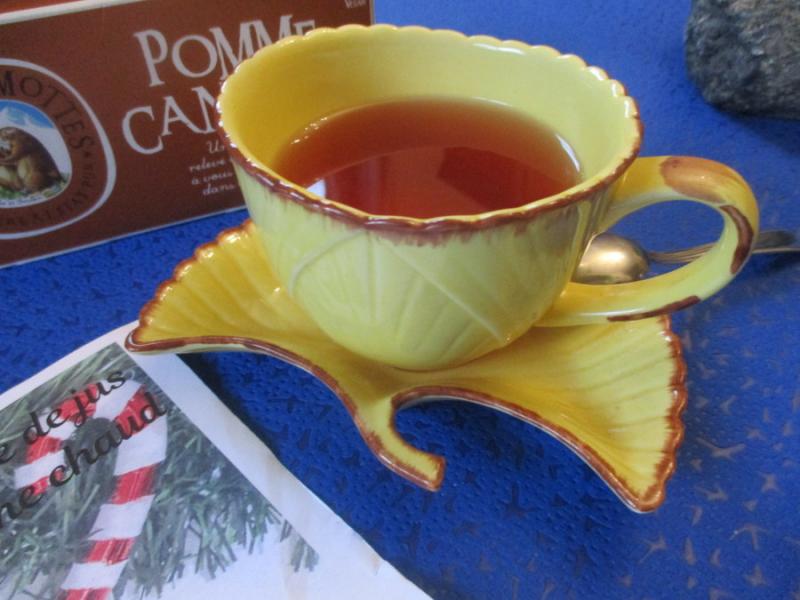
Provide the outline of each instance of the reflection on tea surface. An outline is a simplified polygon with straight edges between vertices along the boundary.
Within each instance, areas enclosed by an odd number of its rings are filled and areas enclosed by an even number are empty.
[[[403,100],[359,107],[324,117],[303,129],[277,158],[274,168],[279,174],[324,196],[372,214],[428,218],[450,215],[469,215],[518,206],[562,192],[579,182],[579,166],[570,147],[562,138],[528,116],[505,106],[483,100],[469,100],[433,97]]]

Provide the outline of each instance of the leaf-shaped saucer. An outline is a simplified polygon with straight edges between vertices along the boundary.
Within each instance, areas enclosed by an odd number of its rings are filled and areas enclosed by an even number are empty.
[[[162,284],[141,312],[139,325],[129,336],[126,347],[137,352],[196,352],[230,350],[264,353],[297,365],[325,382],[346,407],[368,446],[387,467],[428,490],[438,490],[446,468],[444,459],[410,446],[395,429],[395,412],[413,403],[450,397],[480,404],[514,415],[553,435],[582,457],[631,509],[642,512],[654,509],[664,501],[666,481],[675,469],[675,454],[684,434],[681,414],[686,402],[685,369],[679,342],[666,318],[565,328],[535,328],[508,347],[461,366],[429,372],[407,372],[351,353],[326,337],[287,294],[272,273],[267,255],[250,220],[241,226],[222,233],[214,242],[199,247],[192,258],[178,265],[172,279]]]

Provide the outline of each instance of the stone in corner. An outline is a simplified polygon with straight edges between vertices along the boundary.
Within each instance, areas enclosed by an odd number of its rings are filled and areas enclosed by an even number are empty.
[[[685,51],[689,73],[708,102],[723,109],[737,112],[800,119],[800,0],[693,0],[691,14],[686,28]]]

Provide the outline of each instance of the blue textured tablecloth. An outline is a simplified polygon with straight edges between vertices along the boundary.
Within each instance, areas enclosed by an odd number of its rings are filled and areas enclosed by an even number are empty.
[[[789,258],[756,257],[728,289],[676,318],[689,368],[690,399],[685,417],[686,435],[665,504],[652,515],[632,514],[577,457],[545,434],[506,416],[466,404],[446,403],[411,409],[399,416],[399,429],[416,445],[445,455],[449,465],[441,492],[433,494],[418,489],[381,467],[363,444],[343,407],[326,388],[307,374],[269,358],[241,354],[192,356],[185,360],[263,440],[294,473],[405,574],[436,599],[559,598],[800,598],[800,368],[800,262]],[[551,45],[604,68],[638,99],[646,128],[643,154],[696,154],[729,163],[750,181],[760,200],[764,227],[800,229],[800,122],[738,117],[718,112],[704,103],[684,72],[682,37],[689,1],[619,0],[436,0],[376,0],[377,21],[450,28]],[[81,344],[137,316],[138,310],[177,263],[223,228],[243,221],[245,214],[239,212],[133,237],[74,253],[0,271],[0,388],[7,389]],[[623,230],[660,249],[711,239],[719,224],[713,213],[681,204],[647,211],[624,225]]]

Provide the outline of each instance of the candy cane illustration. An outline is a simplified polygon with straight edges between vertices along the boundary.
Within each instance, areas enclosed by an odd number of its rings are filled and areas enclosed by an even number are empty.
[[[18,490],[31,485],[37,494],[44,493],[52,484],[65,485],[67,478],[65,444],[77,427],[90,418],[108,419],[113,423],[119,442],[114,474],[116,481],[110,500],[101,506],[88,538],[93,543],[82,561],[74,563],[61,587],[60,600],[107,600],[126,565],[134,545],[141,532],[154,497],[153,486],[157,468],[166,457],[167,439],[167,420],[155,413],[154,401],[143,386],[131,379],[116,388],[105,380],[89,386],[84,391],[65,400],[57,406],[58,416],[64,423],[50,430],[28,446],[25,464],[15,470],[15,483]],[[151,418],[143,417],[148,406]]]

